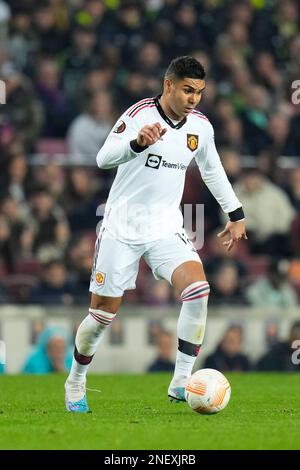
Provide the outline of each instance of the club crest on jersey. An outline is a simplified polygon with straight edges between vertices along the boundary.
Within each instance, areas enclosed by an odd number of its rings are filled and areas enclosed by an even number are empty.
[[[97,284],[98,286],[99,284],[99,286],[104,284],[105,282],[105,273],[99,272],[98,271],[95,275],[95,280]]]
[[[187,134],[187,147],[192,151],[196,150],[198,147],[198,135],[191,134]]]
[[[124,132],[125,128],[126,130],[126,125],[124,121],[120,121],[116,126],[113,131],[115,133],[120,133]]]

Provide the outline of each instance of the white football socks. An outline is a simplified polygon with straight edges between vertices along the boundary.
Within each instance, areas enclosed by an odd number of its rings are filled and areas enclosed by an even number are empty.
[[[209,284],[205,281],[197,281],[189,286],[182,292],[181,297],[183,302],[177,326],[178,346],[174,375],[174,382],[179,381],[191,375],[193,366],[197,356],[204,337],[206,322],[208,297],[210,290]]]
[[[75,346],[76,346],[71,369],[69,375],[68,380],[74,382],[81,382],[85,381],[87,371],[93,356],[107,329],[117,314],[108,313],[98,309],[89,309],[89,315],[83,320],[78,329],[75,340]]]

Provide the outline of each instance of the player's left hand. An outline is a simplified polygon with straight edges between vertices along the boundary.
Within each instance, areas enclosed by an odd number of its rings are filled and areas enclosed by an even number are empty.
[[[216,235],[220,238],[222,238],[229,234],[230,235],[230,239],[226,241],[223,242],[223,246],[225,246],[228,252],[229,251],[230,251],[235,244],[240,240],[243,239],[241,238],[247,239],[246,229],[244,220],[239,221],[235,222],[228,221],[223,231]]]

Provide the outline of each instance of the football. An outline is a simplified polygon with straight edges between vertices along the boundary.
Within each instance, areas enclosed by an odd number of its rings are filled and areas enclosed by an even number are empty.
[[[201,369],[192,374],[185,387],[185,395],[187,403],[192,409],[192,410],[201,414],[213,414],[218,412],[225,408],[229,401],[231,393],[231,387],[226,377],[220,372],[216,370],[206,368],[208,369]]]

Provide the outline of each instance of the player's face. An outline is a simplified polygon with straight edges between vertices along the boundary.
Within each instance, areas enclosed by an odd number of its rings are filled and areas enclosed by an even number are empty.
[[[205,80],[188,78],[184,78],[184,79],[176,81],[171,81],[169,88],[169,105],[175,115],[182,119],[188,115],[192,110],[196,108],[200,101],[202,96],[203,91],[205,87]]]

